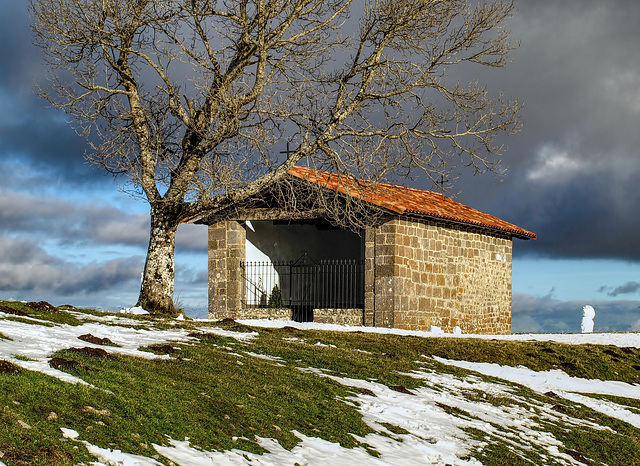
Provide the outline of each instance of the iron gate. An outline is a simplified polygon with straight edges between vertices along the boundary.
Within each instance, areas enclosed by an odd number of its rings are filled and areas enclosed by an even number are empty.
[[[244,306],[249,307],[283,307],[292,309],[293,319],[300,322],[313,321],[313,309],[364,309],[364,260],[327,260],[315,261],[304,253],[298,261],[284,262],[241,262],[244,290]]]

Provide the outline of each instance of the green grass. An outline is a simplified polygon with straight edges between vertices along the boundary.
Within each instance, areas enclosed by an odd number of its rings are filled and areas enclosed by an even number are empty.
[[[58,310],[54,310],[50,311],[46,310],[42,310],[31,307],[24,303],[16,301],[0,301],[0,305],[13,309],[27,315],[24,317],[29,317],[50,322],[54,324],[82,325],[82,321],[81,321],[69,312]],[[19,316],[10,316],[8,319],[30,324],[41,324],[30,319]]]
[[[40,463],[35,461],[48,445],[41,438],[60,438],[60,427],[72,426],[81,432],[83,439],[97,445],[113,445],[124,451],[149,456],[151,443],[166,444],[166,436],[181,440],[188,436],[192,443],[208,450],[224,450],[238,448],[259,454],[264,450],[253,440],[232,441],[232,437],[244,437],[252,439],[257,436],[277,439],[285,447],[291,448],[299,441],[291,431],[296,430],[310,436],[317,436],[320,431],[327,440],[352,448],[359,443],[349,434],[365,435],[371,431],[353,408],[340,401],[353,391],[332,381],[299,371],[291,366],[276,366],[273,362],[249,356],[240,358],[225,351],[207,340],[194,346],[178,345],[184,349],[172,355],[183,360],[150,360],[121,356],[106,359],[86,357],[67,350],[59,352],[56,356],[81,363],[81,368],[68,370],[103,391],[50,380],[52,388],[42,389],[49,377],[25,371],[16,376],[0,375],[0,404],[5,404],[11,416],[5,424],[16,424],[11,419],[21,419],[35,429],[19,433],[30,437],[18,443],[32,445],[32,464],[50,464],[53,459],[45,455]],[[11,458],[15,448],[8,446],[16,441],[15,436],[0,441],[6,459]],[[87,410],[85,406],[110,412],[109,416],[99,416]],[[45,421],[51,410],[59,417],[54,421]],[[71,464],[83,459],[74,456]],[[63,454],[60,464],[67,464]],[[21,448],[17,456],[25,455]]]
[[[178,440],[190,439],[191,444],[207,451],[241,450],[262,454],[263,450],[255,437],[276,439],[289,450],[299,442],[293,431],[335,442],[347,448],[361,446],[376,457],[377,451],[355,439],[372,432],[355,406],[343,402],[358,393],[373,394],[367,390],[349,387],[302,369],[320,369],[330,375],[373,381],[405,393],[424,387],[425,381],[406,374],[425,369],[466,378],[471,372],[436,362],[430,356],[507,365],[523,365],[535,370],[561,369],[573,376],[637,383],[640,379],[639,350],[590,345],[567,345],[552,343],[491,341],[468,338],[423,338],[379,334],[251,328],[232,321],[211,324],[135,318],[147,328],[181,327],[192,331],[192,341],[140,348],[156,354],[169,354],[171,359],[145,359],[119,355],[102,358],[67,349],[52,355],[78,364],[65,370],[96,387],[66,383],[46,375],[21,369],[18,373],[0,374],[0,450],[7,465],[74,465],[96,461],[80,443],[62,439],[60,427],[77,429],[81,439],[98,446],[151,457],[156,454],[152,443],[168,445],[168,437]],[[560,450],[580,461],[595,464],[640,464],[640,430],[579,405],[499,380],[502,385],[511,386],[511,396],[497,396],[470,389],[462,393],[471,402],[507,408],[525,406],[534,411],[550,409],[562,416],[593,422],[612,430],[540,421],[539,429],[552,433],[563,445]],[[467,435],[483,442],[482,447],[469,454],[486,464],[543,464],[546,450],[539,445],[523,452],[480,429],[467,428]],[[32,312],[22,304],[25,313],[51,323],[78,325],[84,318],[76,311]],[[197,329],[209,325],[239,332],[256,332],[257,336],[246,343],[228,337],[206,334]],[[383,422],[389,436],[400,438],[409,433],[402,427]],[[470,418],[474,415],[441,402],[440,408],[455,416]],[[607,397],[611,400],[638,410],[639,401]],[[270,356],[273,360],[250,356],[248,352]],[[31,426],[22,428],[18,420]]]
[[[93,403],[96,390],[66,383],[39,373],[22,370],[17,374],[0,374],[0,423],[3,427],[0,433],[0,450],[4,454],[2,461],[9,465],[46,465],[87,463],[95,459],[84,449],[77,448],[69,442],[61,441],[61,433],[59,427],[63,425],[88,425],[82,411],[82,405]],[[51,412],[56,412],[59,417],[56,421],[47,419]],[[23,421],[32,428],[28,429],[20,426],[18,421]]]

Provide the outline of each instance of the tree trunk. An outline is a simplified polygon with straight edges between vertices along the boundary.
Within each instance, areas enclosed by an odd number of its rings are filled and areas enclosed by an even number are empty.
[[[175,264],[174,260],[175,250],[175,237],[178,223],[173,215],[167,213],[156,207],[151,208],[151,221],[150,238],[139,298],[137,305],[153,314],[163,314],[173,315],[178,313],[173,301],[175,273]]]

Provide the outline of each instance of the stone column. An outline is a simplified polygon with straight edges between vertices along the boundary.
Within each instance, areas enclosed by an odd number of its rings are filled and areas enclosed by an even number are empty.
[[[364,279],[364,326],[374,326],[375,304],[375,248],[376,228],[366,228],[364,231],[364,240],[365,252],[364,256],[365,260]]]
[[[384,224],[375,230],[374,255],[374,271],[375,275],[374,286],[375,301],[374,322],[374,326],[394,328],[394,313],[396,305],[396,299],[398,283],[396,269],[397,243],[396,236],[397,220],[393,220]]]
[[[242,225],[235,221],[225,221],[209,226],[208,234],[209,280],[209,319],[235,318],[242,305],[242,296],[243,288],[240,264],[246,258],[246,234]]]

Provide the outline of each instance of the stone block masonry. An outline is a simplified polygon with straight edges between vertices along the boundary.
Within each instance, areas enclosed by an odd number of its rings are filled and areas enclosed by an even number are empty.
[[[363,325],[363,309],[313,309],[313,321],[319,323],[323,323],[340,325],[359,326]]]
[[[237,311],[236,319],[240,320],[245,319],[247,320],[254,319],[279,320],[288,321],[292,320],[292,310],[287,308],[242,308]]]
[[[365,325],[400,328],[414,330],[428,330],[433,324],[450,333],[458,325],[464,333],[506,334],[511,332],[511,285],[512,239],[451,225],[445,226],[426,220],[401,217],[365,231]]]
[[[466,225],[446,224],[424,219],[401,216],[392,219],[379,226],[365,229],[363,237],[365,265],[364,290],[365,311],[358,310],[314,310],[315,321],[348,325],[360,325],[417,330],[428,330],[433,325],[451,333],[456,325],[465,333],[505,334],[511,332],[511,297],[512,237]],[[260,310],[243,309],[243,284],[240,263],[245,259],[246,239],[245,228],[235,220],[209,225],[209,317],[213,319],[232,318],[261,318],[290,319],[290,311]]]
[[[241,262],[245,260],[246,250],[246,233],[241,224],[235,221],[224,221],[209,226],[208,234],[209,308],[209,319],[238,318],[238,312],[242,306],[242,296],[243,290],[241,272]]]

